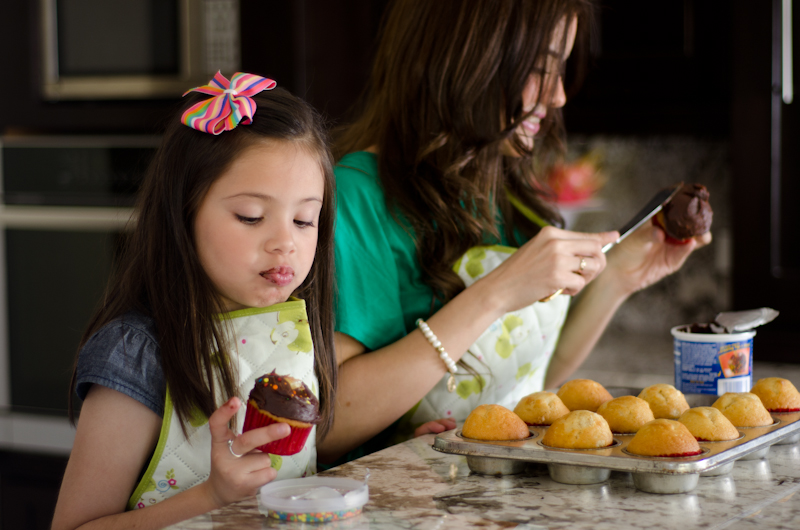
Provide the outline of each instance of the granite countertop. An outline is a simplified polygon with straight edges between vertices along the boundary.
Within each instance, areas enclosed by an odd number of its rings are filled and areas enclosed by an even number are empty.
[[[750,461],[737,461],[731,474],[717,477],[701,477],[698,486],[689,493],[673,495],[650,494],[634,489],[631,474],[613,472],[609,480],[600,484],[576,486],[556,483],[550,479],[545,466],[530,464],[524,474],[498,477],[471,474],[464,457],[436,452],[430,447],[435,436],[427,435],[367,456],[320,474],[362,480],[369,469],[370,500],[361,515],[345,520],[319,525],[280,522],[267,518],[259,512],[255,497],[169,527],[184,530],[285,528],[289,530],[314,528],[374,530],[407,529],[441,530],[466,528],[536,530],[557,528],[611,530],[647,528],[666,529],[792,529],[800,527],[800,444],[771,446],[767,459]]]
[[[649,494],[635,489],[631,473],[613,472],[607,482],[591,485],[567,485],[551,481],[546,466],[530,464],[524,474],[499,477],[482,476],[471,473],[463,456],[439,453],[431,448],[435,436],[427,435],[378,452],[320,474],[362,480],[369,469],[370,499],[360,516],[321,525],[279,522],[259,513],[257,498],[248,499],[170,527],[176,530],[211,530],[281,528],[289,530],[318,528],[332,530],[346,529],[373,530],[407,529],[436,530],[473,528],[530,530],[557,529],[616,530],[645,528],[690,530],[695,529],[800,529],[800,444],[772,446],[765,460],[737,461],[731,474],[716,477],[700,477],[698,486],[689,493],[672,495]],[[657,383],[674,383],[671,338],[629,335],[602,341],[591,357],[571,378],[591,378],[607,386],[642,387]],[[765,363],[755,360],[754,379],[773,376],[786,377],[800,388],[800,366]],[[611,371],[608,367],[623,367],[625,371]]]

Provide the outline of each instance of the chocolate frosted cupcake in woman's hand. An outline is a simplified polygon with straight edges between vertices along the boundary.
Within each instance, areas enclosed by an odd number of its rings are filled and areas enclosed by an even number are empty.
[[[258,378],[249,396],[243,430],[247,431],[275,423],[287,423],[291,429],[289,436],[259,447],[261,451],[278,455],[292,455],[301,451],[314,425],[320,422],[318,399],[302,381],[289,376],[279,375],[274,372]]]
[[[709,192],[706,187],[700,184],[684,184],[680,191],[668,202],[664,205],[662,210],[653,218],[653,223],[661,227],[667,235],[667,241],[676,244],[686,244],[691,238],[707,233],[710,229],[713,217],[713,212],[709,203]]]

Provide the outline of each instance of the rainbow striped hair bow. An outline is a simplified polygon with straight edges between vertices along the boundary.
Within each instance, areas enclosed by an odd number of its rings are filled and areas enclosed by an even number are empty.
[[[256,104],[252,97],[260,92],[273,89],[277,85],[274,80],[251,74],[239,72],[235,73],[229,81],[218,71],[209,84],[188,90],[183,96],[193,92],[198,92],[215,96],[210,99],[197,103],[184,112],[181,118],[182,123],[199,131],[217,135],[224,131],[232,130],[239,124],[250,124],[256,109]]]

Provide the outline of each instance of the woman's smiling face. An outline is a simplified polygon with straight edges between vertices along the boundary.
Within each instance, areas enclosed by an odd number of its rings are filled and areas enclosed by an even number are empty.
[[[567,24],[567,19],[563,19],[556,28],[540,72],[531,73],[522,94],[523,114],[529,116],[519,124],[516,130],[518,138],[527,149],[533,149],[535,137],[540,131],[541,125],[547,114],[549,109],[563,107],[566,102],[566,96],[564,88],[561,69],[572,51],[577,33],[577,19],[573,18]],[[561,53],[562,43],[566,43]],[[563,35],[567,32],[565,41]]]
[[[223,300],[227,311],[251,307],[263,307],[285,301],[302,283],[310,271],[316,251],[319,218],[324,196],[324,176],[317,159],[298,143],[280,141],[258,142],[243,151],[223,174],[211,185],[198,210],[194,224],[194,239],[201,264]]]

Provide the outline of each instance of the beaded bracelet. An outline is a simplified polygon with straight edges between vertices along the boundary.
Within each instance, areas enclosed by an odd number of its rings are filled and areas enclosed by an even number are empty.
[[[456,388],[455,375],[457,371],[457,365],[450,357],[443,347],[442,344],[437,337],[431,330],[427,323],[421,319],[417,319],[416,324],[430,344],[435,348],[450,374],[447,383],[447,388],[450,393],[454,392]]]

